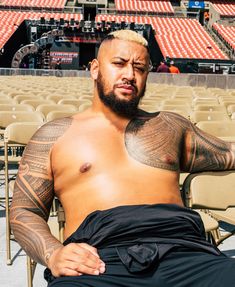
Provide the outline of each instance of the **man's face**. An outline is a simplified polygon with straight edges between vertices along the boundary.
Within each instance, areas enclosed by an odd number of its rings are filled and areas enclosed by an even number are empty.
[[[131,117],[136,114],[139,101],[144,96],[149,65],[149,56],[146,48],[138,43],[114,39],[114,40],[106,42],[102,47],[98,57],[99,65],[97,80],[97,88],[98,94],[102,102],[117,114],[127,117]]]

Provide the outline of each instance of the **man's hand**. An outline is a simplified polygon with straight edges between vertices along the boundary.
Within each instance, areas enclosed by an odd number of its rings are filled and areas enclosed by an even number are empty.
[[[61,247],[55,250],[52,254],[48,260],[48,267],[52,273],[55,277],[66,276],[79,276],[83,274],[98,275],[105,272],[105,263],[100,259],[98,254],[97,249],[85,243],[72,243]]]

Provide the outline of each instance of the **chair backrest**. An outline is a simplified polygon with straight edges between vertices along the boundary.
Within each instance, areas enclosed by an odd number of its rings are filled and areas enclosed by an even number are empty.
[[[216,111],[195,111],[190,114],[190,118],[193,123],[197,123],[200,121],[223,121],[227,120],[229,121],[231,120],[226,112]]]
[[[33,106],[35,110],[39,105],[44,104],[55,104],[55,102],[51,100],[43,99],[27,99],[29,100],[25,100],[21,101],[21,104],[27,104]]]
[[[56,103],[57,103],[62,99],[75,99],[75,96],[63,95],[50,95],[46,97],[46,99],[54,101]]]
[[[195,98],[193,101],[193,106],[200,105],[216,105],[218,104],[218,100],[214,98],[213,99],[209,99]]]
[[[4,141],[7,141],[9,145],[10,143],[15,144],[26,145],[29,141],[30,139],[37,130],[39,128],[42,126],[42,123],[36,122],[14,122],[16,123],[12,123],[7,126],[4,132]]]
[[[85,99],[62,99],[57,103],[60,105],[66,105],[64,104],[68,105],[66,104],[72,105],[78,108],[81,104],[87,103],[91,103],[91,100]]]
[[[25,104],[0,104],[0,111],[34,111],[34,109],[31,105]]]
[[[224,106],[222,105],[217,105],[219,104],[215,105],[211,104],[207,105],[199,104],[201,105],[195,105],[194,108],[195,111],[219,111],[226,112],[226,110]]]
[[[42,113],[34,111],[33,112],[21,111],[2,111],[0,114],[0,126],[1,128],[5,128],[10,124],[14,122],[38,122],[43,123],[44,119],[44,117]]]
[[[49,112],[54,111],[72,112],[76,112],[77,110],[77,109],[74,105],[70,104],[41,104],[43,105],[39,105],[36,109],[36,111],[39,111],[43,113],[45,117],[47,116]]]
[[[230,105],[235,105],[235,98],[232,100],[225,100],[220,103],[226,107],[226,108]]]
[[[65,117],[70,117],[76,114],[78,112],[76,111],[72,111],[74,112],[69,111],[65,112],[67,111],[52,111],[48,113],[46,119],[47,122],[57,119]]]
[[[204,131],[218,137],[231,137],[235,136],[235,122],[225,121],[200,121],[195,125]]]
[[[227,108],[228,114],[231,115],[235,112],[235,104],[230,104],[232,105],[228,105]]]
[[[176,110],[178,111],[179,110],[183,112],[189,116],[191,111],[191,108],[190,107],[186,105],[187,106],[183,105],[167,105],[163,104],[161,108],[161,110],[170,111],[176,111]]]
[[[30,95],[17,95],[14,97],[14,101],[15,100],[19,103],[20,103],[25,100],[28,100],[33,99],[31,100],[39,99],[43,99],[43,98],[32,94]]]
[[[187,101],[179,99],[168,99],[164,101],[163,104],[166,105],[174,105],[174,106],[178,105],[183,106],[181,105],[188,106],[190,107],[191,105],[191,99],[190,99]]]
[[[17,104],[17,101],[13,99],[0,99],[0,104]]]
[[[186,206],[193,208],[213,209],[220,210],[225,210],[229,207],[235,206],[235,170],[231,171],[224,171],[206,172],[191,174],[187,176],[183,184],[182,191]]]

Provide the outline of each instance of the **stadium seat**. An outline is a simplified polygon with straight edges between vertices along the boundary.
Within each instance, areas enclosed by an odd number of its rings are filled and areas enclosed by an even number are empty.
[[[76,114],[78,112],[76,111],[50,111],[47,115],[46,120],[47,122],[57,119],[65,117],[70,117]]]
[[[21,24],[24,20],[40,20],[41,17],[44,17],[46,19],[54,18],[56,20],[60,20],[61,17],[65,20],[69,21],[72,19],[76,20],[74,21],[79,21],[83,18],[82,14],[76,13],[66,13],[44,12],[39,12],[17,11],[12,11],[0,10],[0,48],[4,47],[4,46]],[[33,1],[27,1],[27,3],[31,3]]]
[[[194,110],[197,111],[219,111],[226,112],[226,110],[224,106],[222,105],[216,104],[218,105],[210,104],[196,104],[198,105],[194,105]]]
[[[36,110],[39,105],[46,104],[54,104],[56,103],[52,100],[46,99],[38,99],[35,97],[34,99],[30,99],[21,101],[21,104],[25,104],[33,106],[35,110]]]
[[[205,172],[190,174],[185,180],[183,184],[182,190],[183,198],[184,196],[185,205],[193,209],[205,211],[208,214],[206,215],[211,217],[218,222],[221,221],[231,224],[235,225],[235,192],[234,194],[235,186],[235,171],[218,171],[214,172]],[[212,230],[212,234],[216,244],[218,245],[222,242],[229,237],[234,234],[235,230],[230,231],[223,235],[218,228],[217,230]]]
[[[235,123],[231,121],[230,122],[226,121],[215,121],[211,120],[213,121],[200,121],[196,124],[198,127],[206,132],[211,134],[217,137],[225,139],[231,139],[233,136],[235,139]]]
[[[210,0],[210,1],[215,9],[219,12],[219,14],[225,17],[228,17],[235,16],[235,5],[234,0]]]
[[[234,42],[235,36],[235,26],[226,26],[222,24],[216,23],[214,23],[212,27],[229,46],[234,50],[235,50],[235,40]],[[235,17],[235,13],[234,11],[234,15]]]
[[[45,8],[43,9],[50,8],[54,8],[60,9],[64,8],[65,5],[67,1],[65,0],[30,0],[32,1],[24,0],[8,0],[6,1],[2,1],[0,2],[0,6],[15,7],[22,7],[41,8]]]
[[[152,12],[160,14],[162,13],[170,15],[174,15],[174,10],[169,0],[165,0],[161,1],[161,0],[156,1],[138,0],[115,0],[115,6],[117,11],[126,11],[145,12]]]
[[[190,117],[191,121],[195,124],[201,121],[230,121],[230,118],[226,112],[216,111],[193,111],[190,115]]]
[[[23,104],[0,104],[0,111],[34,111],[34,109],[31,105]]]
[[[77,110],[77,109],[74,105],[68,104],[60,104],[62,105],[56,104],[41,104],[37,106],[36,111],[37,111],[41,112],[44,116],[46,118],[49,112],[54,111],[71,112],[76,112]]]
[[[215,42],[202,26],[198,20],[194,19],[170,17],[138,16],[101,14],[96,16],[96,21],[99,22],[105,21],[110,22],[114,21],[120,23],[123,21],[144,24],[151,24],[156,33],[155,36],[164,58],[166,57],[173,58],[207,59],[211,59],[228,60],[228,58],[220,49]]]

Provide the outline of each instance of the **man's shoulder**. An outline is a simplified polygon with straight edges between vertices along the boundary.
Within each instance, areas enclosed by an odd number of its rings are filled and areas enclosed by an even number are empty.
[[[59,137],[71,126],[73,119],[72,117],[64,117],[66,118],[62,118],[56,119],[46,123],[40,127],[33,137],[34,140],[36,140],[40,138],[40,140],[44,139],[45,141],[48,140],[53,140],[53,138],[57,138]]]
[[[144,119],[148,120],[155,119],[169,120],[184,121],[188,122],[190,121],[181,115],[172,111],[163,111],[149,112],[140,109],[138,112],[137,117],[139,119]]]
[[[134,127],[134,126],[139,129],[139,128],[145,126],[148,122],[148,126],[152,126],[150,127],[152,128],[156,127],[157,129],[164,126],[165,127],[173,128],[173,129],[177,127],[185,131],[186,129],[191,128],[192,123],[186,118],[183,116],[177,113],[169,111],[160,111],[152,113],[147,112],[143,110],[139,110],[138,115],[129,123],[129,127]]]

